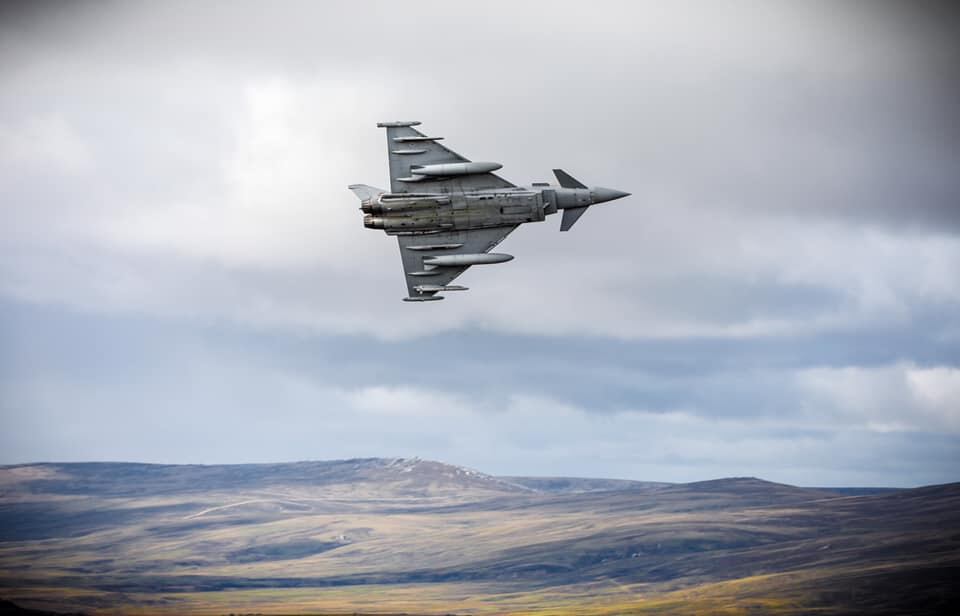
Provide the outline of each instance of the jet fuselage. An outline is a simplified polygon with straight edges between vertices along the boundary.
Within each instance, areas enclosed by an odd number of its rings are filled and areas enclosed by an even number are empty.
[[[367,228],[380,229],[391,235],[413,231],[446,230],[466,230],[543,221],[545,217],[562,209],[585,207],[624,196],[622,192],[600,187],[586,188],[566,188],[548,185],[548,187],[519,187],[503,190],[486,190],[456,193],[381,193],[361,202],[361,210],[365,213],[364,224]]]

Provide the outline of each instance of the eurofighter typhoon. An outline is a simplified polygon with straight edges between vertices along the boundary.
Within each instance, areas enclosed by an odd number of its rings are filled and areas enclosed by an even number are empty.
[[[529,186],[517,186],[492,173],[503,166],[496,162],[473,162],[438,143],[443,137],[428,136],[415,129],[420,123],[415,121],[378,123],[378,127],[386,129],[391,185],[389,191],[362,184],[348,186],[360,198],[364,226],[397,236],[409,295],[404,301],[432,301],[444,299],[440,292],[467,290],[462,286],[449,284],[472,265],[503,263],[513,259],[513,255],[489,252],[520,224],[543,221],[547,215],[563,210],[560,231],[568,231],[590,206],[628,196],[627,192],[601,187],[587,187],[559,168],[553,170],[559,185],[535,183]]]

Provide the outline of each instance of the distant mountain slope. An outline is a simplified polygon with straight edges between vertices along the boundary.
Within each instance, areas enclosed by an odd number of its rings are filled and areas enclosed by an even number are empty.
[[[497,478],[512,484],[523,486],[539,492],[561,494],[627,490],[651,490],[674,486],[685,486],[696,489],[698,486],[705,491],[723,489],[725,485],[739,490],[749,486],[749,480],[761,481],[754,478],[731,478],[682,484],[671,482],[597,478],[565,477],[497,476]],[[873,487],[819,487],[797,488],[793,486],[786,486],[791,489],[805,489],[850,496],[862,496],[896,492],[903,488]]]
[[[820,490],[850,496],[861,496],[881,494],[896,492],[904,489],[902,488],[876,487],[817,487],[812,489]]]
[[[958,594],[949,583],[960,570],[960,483],[862,495],[773,483],[755,478],[731,478],[683,484],[662,484],[595,479],[495,477],[437,461],[373,459],[247,465],[41,464],[0,467],[0,597],[24,606],[56,611],[182,613],[328,613],[377,612],[497,614],[549,610],[558,613],[694,613],[938,614],[956,604]]]
[[[588,478],[568,477],[538,477],[516,476],[498,476],[499,479],[541,492],[556,493],[576,493],[621,490],[629,489],[638,490],[656,488],[671,485],[665,482],[627,480],[619,479]]]
[[[669,493],[711,495],[715,495],[722,499],[727,498],[735,498],[742,502],[748,500],[755,504],[780,502],[781,503],[796,500],[806,500],[814,498],[826,498],[838,496],[835,493],[815,488],[807,488],[763,480],[755,477],[733,477],[727,478],[671,485],[664,488],[662,492]]]
[[[383,496],[427,496],[459,490],[509,494],[530,491],[523,487],[470,469],[417,458],[366,458],[330,461],[314,461],[268,464],[208,465],[169,465],[115,462],[93,463],[48,463],[0,467],[0,495],[21,494],[91,495],[106,496],[153,496],[229,490],[273,489],[282,487],[323,493],[324,489],[349,487],[355,493],[367,488]]]

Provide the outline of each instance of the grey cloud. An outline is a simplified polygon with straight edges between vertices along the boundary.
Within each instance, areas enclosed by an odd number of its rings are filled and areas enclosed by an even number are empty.
[[[913,484],[949,480],[957,450],[955,433],[936,435],[914,431],[880,434],[865,430],[859,417],[835,412],[819,392],[797,387],[796,375],[823,366],[878,366],[878,375],[905,356],[916,366],[960,366],[956,344],[938,344],[916,329],[887,335],[862,332],[837,339],[697,340],[617,342],[586,338],[528,338],[475,333],[425,338],[416,345],[370,338],[286,335],[211,322],[73,313],[58,308],[5,303],[1,311],[0,385],[5,462],[58,458],[210,462],[343,457],[358,455],[420,455],[474,466],[492,472],[566,473],[685,480],[732,474],[758,474],[773,479],[810,484],[862,483]],[[877,458],[898,460],[895,465],[877,465]]]
[[[608,413],[636,407],[654,411],[701,409],[709,415],[775,415],[795,405],[790,396],[792,374],[808,368],[879,367],[907,360],[919,366],[960,365],[960,353],[954,341],[938,341],[930,331],[916,327],[812,336],[767,338],[752,340],[697,339],[620,342],[591,338],[551,338],[512,336],[475,332],[420,338],[415,344],[408,341],[387,342],[363,336],[308,336],[249,331],[223,322],[215,326],[209,321],[65,314],[26,305],[8,304],[3,313],[5,332],[4,374],[21,378],[59,365],[54,374],[82,380],[127,379],[131,370],[148,375],[152,370],[183,370],[169,353],[185,353],[196,345],[216,349],[217,355],[245,357],[266,374],[275,368],[301,375],[307,380],[353,388],[370,385],[408,386],[454,393],[469,392],[472,399],[500,406],[512,393],[552,398],[594,411]]]
[[[830,289],[808,284],[794,284],[770,281],[743,280],[731,275],[720,275],[692,274],[625,284],[623,289],[614,288],[610,292],[642,293],[647,296],[648,305],[655,310],[669,311],[700,320],[730,323],[746,319],[769,317],[814,316],[839,309],[845,300],[843,295]]]
[[[712,4],[594,3],[552,12],[514,2],[452,9],[448,3],[123,3],[29,4],[0,18],[0,137],[32,147],[0,148],[4,225],[0,233],[0,372],[3,427],[27,430],[3,448],[17,456],[145,455],[171,461],[202,454],[226,461],[253,450],[265,456],[408,455],[457,456],[490,472],[592,472],[650,479],[749,474],[769,465],[783,480],[877,482],[876,459],[901,456],[905,467],[881,469],[904,484],[947,477],[957,451],[954,436],[864,433],[831,412],[803,415],[811,394],[796,387],[796,373],[815,367],[959,366],[960,238],[954,22],[929,12],[870,5],[759,3]],[[562,167],[587,182],[628,188],[635,197],[589,213],[572,233],[558,237],[555,220],[516,232],[505,245],[519,257],[507,267],[469,272],[470,294],[415,312],[396,301],[402,289],[394,243],[361,228],[348,182],[384,183],[385,163],[377,119],[420,119],[469,157],[499,160],[512,181],[548,179],[551,167]],[[464,422],[482,436],[472,443],[451,418],[422,433],[395,417],[365,441],[363,417],[337,411],[374,384],[396,398],[426,396],[469,407]],[[499,462],[486,455],[497,431],[512,443]],[[143,450],[144,426],[159,430],[167,441]],[[590,468],[563,467],[573,450],[592,460]],[[743,457],[719,441],[744,439]],[[57,436],[42,437],[44,420],[60,426]],[[778,468],[773,463],[783,446],[795,447]],[[269,435],[270,445],[257,450],[257,432]],[[115,426],[108,435],[83,422]],[[551,403],[563,419],[550,427]]]

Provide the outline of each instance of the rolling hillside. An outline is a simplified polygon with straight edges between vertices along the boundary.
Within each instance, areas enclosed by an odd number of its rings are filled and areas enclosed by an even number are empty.
[[[356,612],[461,613],[701,613],[705,611],[849,614],[934,614],[958,603],[952,582],[960,571],[960,483],[908,490],[840,492],[776,484],[753,478],[733,478],[687,484],[563,478],[496,477],[450,465],[415,459],[363,459],[264,465],[178,466],[117,463],[20,465],[0,468],[0,597],[36,609],[114,613],[313,613]]]

